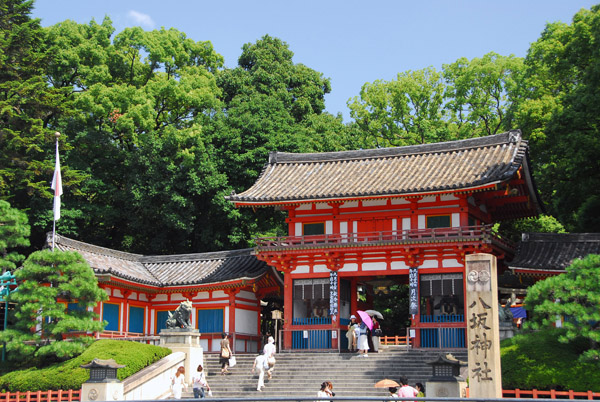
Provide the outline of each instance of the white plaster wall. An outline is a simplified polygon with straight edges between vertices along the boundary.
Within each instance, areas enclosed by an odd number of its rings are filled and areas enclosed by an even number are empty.
[[[166,294],[159,294],[153,299],[153,303],[157,302],[166,301],[164,302],[168,301],[168,295]]]
[[[316,203],[315,206],[315,208],[320,210],[327,209],[332,209],[332,207],[326,203]]]
[[[113,296],[116,297],[123,297],[122,293],[121,293],[120,289],[113,289]]]
[[[315,265],[313,268],[313,272],[318,273],[326,273],[330,272],[326,265],[319,264],[321,265]]]
[[[418,218],[418,229],[425,229],[426,227],[426,216],[424,215],[419,215]]]
[[[124,303],[120,303],[120,312],[119,323],[119,327],[121,331],[127,331],[127,328],[125,327],[124,320],[124,314],[125,308]]]
[[[325,222],[325,233],[328,234],[332,234],[333,232],[333,222],[329,220]]]
[[[358,222],[356,221],[351,222],[353,223],[353,227],[352,231],[353,233],[357,233],[358,231]]]
[[[298,207],[295,209],[298,211],[307,210],[311,210],[312,208],[312,204],[308,203],[304,204],[302,204]]]
[[[397,230],[397,220],[398,219],[394,218],[392,220],[392,230],[395,234]]]
[[[460,227],[460,217],[459,213],[452,213],[451,218],[451,226],[454,227]]]
[[[183,295],[178,293],[174,293],[173,295],[172,293],[171,300],[174,301],[183,301],[187,300]]]
[[[410,204],[410,202],[403,198],[394,198],[392,199],[391,200],[391,204],[394,205]]]
[[[139,296],[139,300],[142,301],[148,301],[147,295],[144,293],[140,293]]]
[[[444,259],[442,262],[442,267],[446,268],[457,267],[463,267],[463,265],[459,263],[456,259]]]
[[[213,298],[217,298],[228,297],[228,296],[225,292],[221,290],[218,290],[213,292]]]
[[[402,229],[405,230],[410,230],[411,228],[411,218],[402,218]]]
[[[224,332],[228,332],[230,331],[229,324],[230,307],[225,307],[224,310]]]
[[[252,292],[244,290],[243,290],[238,293],[237,297],[240,298],[248,299],[252,300],[256,300],[256,294]]]
[[[358,264],[354,263],[346,263],[340,270],[340,271],[349,272],[354,272],[358,271]]]
[[[340,233],[348,233],[348,222],[346,221],[340,221]]]
[[[408,265],[406,265],[404,261],[392,261],[390,265],[392,270],[406,269],[409,268]]]
[[[291,271],[294,273],[309,273],[310,271],[310,267],[307,265],[298,265],[295,270]]]
[[[209,292],[199,292],[195,298],[194,299],[194,300],[201,299],[209,299]]]
[[[250,301],[240,300],[236,300],[236,304],[238,305],[242,305],[254,307],[257,305],[256,301]]]
[[[340,208],[354,208],[358,207],[358,201],[347,201],[349,202],[344,202],[341,206],[340,204]]]
[[[364,271],[385,270],[387,269],[387,264],[384,262],[364,262],[362,265],[362,270]]]
[[[236,332],[257,335],[258,333],[258,312],[249,310],[235,308],[235,324]]]
[[[455,200],[459,199],[453,194],[443,194],[440,196],[440,200],[443,201],[447,201]]]
[[[296,222],[294,226],[295,233],[292,235],[297,236],[301,236],[302,234],[302,223],[300,222]]]
[[[363,206],[385,206],[387,203],[387,199],[377,199],[375,200],[367,200],[363,201]]]
[[[420,203],[429,203],[437,201],[435,196],[426,196],[417,202]]]
[[[422,265],[419,266],[419,268],[438,268],[439,266],[438,261],[436,260],[425,260]]]

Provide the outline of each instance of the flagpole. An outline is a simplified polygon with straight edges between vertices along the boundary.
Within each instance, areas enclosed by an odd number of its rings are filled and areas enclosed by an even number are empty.
[[[55,246],[56,223],[57,217],[56,208],[56,196],[62,194],[62,179],[60,176],[59,153],[58,154],[59,146],[58,140],[60,136],[60,132],[55,132],[56,141],[55,166],[55,170],[52,185],[53,190],[54,188],[53,207],[53,220],[52,243],[52,252],[54,252]],[[58,189],[60,185],[60,193]]]

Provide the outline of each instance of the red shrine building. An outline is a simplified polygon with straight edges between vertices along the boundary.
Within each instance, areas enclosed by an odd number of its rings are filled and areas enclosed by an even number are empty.
[[[279,298],[283,284],[280,274],[272,268],[252,255],[252,249],[178,255],[148,256],[123,252],[85,243],[57,235],[56,248],[62,251],[75,251],[82,255],[94,271],[100,286],[109,296],[109,300],[98,304],[94,310],[107,325],[99,337],[132,338],[150,339],[159,334],[161,329],[165,328],[168,315],[184,301],[191,300],[193,309],[190,319],[193,327],[199,329],[201,335],[200,344],[206,352],[220,351],[221,333],[226,332],[231,335],[232,347],[237,352],[256,352],[262,346],[261,311],[261,300],[271,297]],[[77,303],[67,305],[69,309],[78,308]],[[47,242],[51,243],[51,235]]]
[[[473,253],[491,253],[497,257],[500,271],[507,269],[507,262],[514,257],[515,247],[491,229],[494,224],[501,221],[535,216],[543,210],[531,175],[527,143],[518,130],[492,136],[449,142],[402,147],[323,153],[300,154],[273,152],[253,186],[240,194],[233,194],[227,198],[238,207],[269,207],[287,212],[288,236],[256,239],[255,256],[284,274],[284,305],[283,328],[280,334],[283,349],[346,349],[344,332],[348,317],[360,308],[369,308],[369,297],[382,296],[390,284],[409,284],[412,343],[414,347],[462,348],[466,346],[465,295],[465,255]],[[357,302],[357,294],[365,290],[367,302]]]

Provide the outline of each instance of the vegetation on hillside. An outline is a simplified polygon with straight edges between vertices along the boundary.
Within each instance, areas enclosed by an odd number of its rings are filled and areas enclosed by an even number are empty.
[[[123,380],[171,353],[170,349],[157,346],[125,341],[111,340],[98,340],[93,343],[78,357],[40,369],[34,367],[22,370],[14,370],[0,377],[0,389],[4,391],[26,391],[70,389],[80,389],[82,383],[89,379],[89,370],[79,366],[90,363],[94,359],[113,359],[119,364],[127,366],[117,370],[118,379]]]
[[[539,331],[519,334],[512,338],[501,341],[501,352],[502,380],[504,389],[515,389],[566,390],[570,389],[581,392],[591,390],[600,392],[600,360],[586,361],[580,361],[579,357],[590,347],[588,341],[582,338],[575,339],[568,343],[560,343],[559,338],[565,335],[566,329],[547,329]]]

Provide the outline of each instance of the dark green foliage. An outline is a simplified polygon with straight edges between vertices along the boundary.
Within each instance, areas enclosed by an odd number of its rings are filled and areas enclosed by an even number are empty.
[[[380,312],[384,316],[384,320],[379,320],[380,325],[385,335],[392,334],[404,334],[410,325],[410,317],[408,311],[408,296],[409,290],[408,285],[393,285],[389,287],[389,292],[384,295],[375,295],[373,299],[373,309]]]
[[[26,214],[21,211],[11,207],[8,202],[0,200],[0,269],[2,273],[8,270],[14,270],[20,262],[24,260],[24,256],[11,249],[19,247],[24,247],[29,246],[29,239],[30,229]]]
[[[171,353],[169,349],[157,346],[125,341],[107,340],[99,340],[94,342],[80,355],[70,360],[41,369],[33,368],[13,371],[0,377],[0,389],[12,392],[23,391],[80,389],[82,383],[89,379],[89,370],[79,366],[90,363],[94,359],[113,359],[119,364],[127,366],[118,370],[117,375],[121,381]]]
[[[89,309],[96,306],[100,302],[108,298],[105,292],[98,287],[97,279],[89,265],[78,253],[45,250],[32,253],[27,259],[21,268],[13,272],[19,284],[18,289],[10,294],[9,302],[15,303],[15,326],[0,333],[0,340],[6,342],[7,355],[9,360],[27,365],[67,360],[83,352],[94,339],[88,336],[72,337],[68,340],[62,339],[72,331],[93,332],[102,331],[105,323],[98,320],[99,316]],[[67,303],[78,303],[78,309],[67,310]]]
[[[528,293],[524,302],[530,312],[530,319],[527,326],[534,329],[551,328],[558,317],[564,317],[564,330],[558,340],[564,343],[568,343],[580,338],[589,340],[588,348],[580,355],[580,360],[600,360],[600,255],[589,255],[582,259],[577,259],[566,269],[566,273],[540,281],[528,289]]]
[[[565,335],[565,329],[547,329],[541,331],[519,334],[512,338],[502,341],[501,346],[502,385],[504,389],[520,389],[529,390],[533,389],[548,390],[552,389],[561,390],[587,391],[589,390],[598,391],[600,382],[600,360],[583,362],[578,360],[580,354],[587,344],[586,340],[578,339],[566,344],[559,342],[559,338]]]

